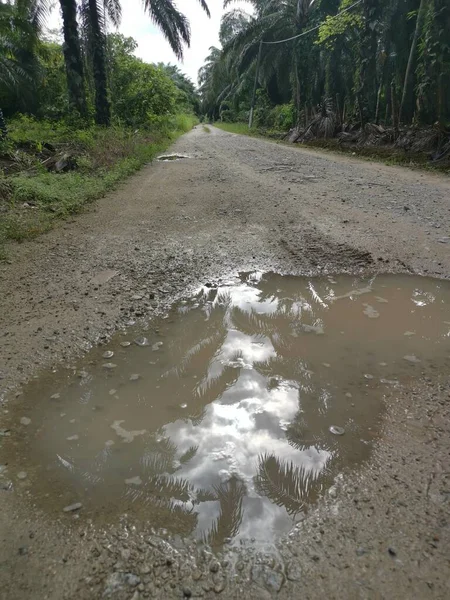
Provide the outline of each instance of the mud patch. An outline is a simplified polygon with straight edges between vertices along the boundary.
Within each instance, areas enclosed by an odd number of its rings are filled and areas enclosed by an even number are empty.
[[[167,317],[154,323],[154,329],[116,337],[107,347],[96,348],[75,366],[44,375],[27,386],[22,396],[11,402],[2,450],[2,480],[12,479],[18,490],[50,512],[61,514],[66,506],[77,506],[76,517],[112,522],[125,512],[177,534],[200,537],[213,546],[249,538],[264,543],[289,530],[318,498],[370,456],[374,442],[379,437],[385,394],[413,382],[425,373],[447,372],[450,367],[448,344],[450,333],[450,283],[423,278],[404,276],[305,278],[251,273],[217,288],[205,287],[195,297],[175,305]],[[114,356],[115,368],[104,368],[104,356]]]

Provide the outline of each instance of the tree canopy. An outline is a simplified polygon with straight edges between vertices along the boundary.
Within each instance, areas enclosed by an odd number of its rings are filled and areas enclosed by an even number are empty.
[[[254,11],[250,15],[233,6],[223,17],[221,31],[221,48],[212,48],[199,74],[203,111],[211,118],[243,120],[250,110],[253,82],[256,75],[258,89],[256,115],[258,122],[263,125],[290,127],[307,124],[319,114],[328,119],[329,131],[344,123],[353,123],[363,126],[367,123],[439,125],[444,128],[450,121],[450,3],[446,0],[252,0]],[[259,43],[263,41],[260,65],[256,74]],[[225,8],[233,4],[232,0],[225,0]]]

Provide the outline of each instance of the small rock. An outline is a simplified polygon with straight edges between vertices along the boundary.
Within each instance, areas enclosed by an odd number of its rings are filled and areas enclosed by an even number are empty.
[[[214,587],[214,591],[216,594],[220,594],[225,588],[225,581],[223,578],[220,582],[216,583],[216,584]]]
[[[27,473],[23,471],[22,471],[18,473],[17,476],[18,479],[23,480],[27,478]]]
[[[75,435],[70,436],[66,438],[68,442],[69,441],[75,441],[79,439],[79,437],[76,433]]]
[[[126,573],[124,577],[125,581],[128,585],[132,587],[136,587],[140,582],[141,581],[140,577],[132,573]]]
[[[142,347],[147,346],[149,346],[149,341],[146,337],[142,337],[135,340],[135,344]]]
[[[156,342],[156,343],[152,345],[152,350],[155,351],[159,350],[159,349],[163,344],[163,342]]]
[[[210,571],[213,573],[217,573],[220,569],[220,563],[216,561],[213,561],[210,566]]]
[[[190,598],[192,596],[192,592],[190,588],[186,587],[184,587],[183,590],[183,596],[186,598]]]
[[[129,379],[131,381],[135,381],[139,380],[141,376],[139,375],[141,374],[132,374]]]
[[[114,356],[114,352],[112,351],[105,351],[102,355],[103,358],[105,359],[109,359],[113,357]]]
[[[119,344],[123,347],[129,347],[131,344],[132,343],[128,341],[124,341]]]
[[[77,511],[81,509],[83,505],[81,505],[83,504],[78,502],[71,505],[67,506],[63,508],[63,512],[70,513],[68,512],[73,512]]]
[[[393,557],[395,557],[397,554],[395,550],[391,547],[389,547],[388,550],[389,555]]]
[[[110,363],[105,363],[101,366],[105,369],[111,370],[112,369],[116,368],[117,366],[116,364],[109,362]]]
[[[340,436],[345,434],[345,429],[341,427],[332,425],[333,426],[330,426],[329,430],[333,435],[337,435]]]
[[[20,423],[25,426],[27,426],[31,424],[31,419],[27,417],[23,417],[20,419]]]
[[[127,479],[125,479],[125,483],[129,485],[135,485],[137,486],[142,485],[142,480],[139,476],[135,476]]]
[[[284,577],[282,573],[275,571],[269,567],[265,565],[254,565],[251,573],[252,579],[256,584],[266,588],[272,593],[279,592],[284,582]]]
[[[421,362],[419,358],[418,358],[414,355],[406,355],[402,357],[404,360],[413,364]]]
[[[51,401],[52,400],[55,400],[60,399],[60,394],[58,393],[56,393],[50,396]]]
[[[19,547],[18,551],[19,555],[23,556],[28,554],[28,548],[24,546],[23,547]]]

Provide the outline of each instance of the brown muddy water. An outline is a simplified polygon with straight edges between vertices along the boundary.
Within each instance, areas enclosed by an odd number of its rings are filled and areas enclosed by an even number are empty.
[[[175,305],[166,318],[160,319],[145,331],[117,335],[107,346],[95,348],[75,365],[36,377],[24,390],[23,396],[10,402],[0,440],[0,483],[11,485],[44,510],[69,518],[91,518],[104,524],[127,513],[174,534],[198,536],[215,547],[233,540],[269,541],[288,530],[318,498],[329,490],[332,499],[336,477],[341,479],[368,459],[374,443],[381,434],[381,423],[386,401],[393,401],[400,386],[411,386],[418,377],[450,369],[450,282],[410,276],[379,276],[364,280],[347,276],[311,278],[252,273],[215,287],[204,287],[195,297]]]

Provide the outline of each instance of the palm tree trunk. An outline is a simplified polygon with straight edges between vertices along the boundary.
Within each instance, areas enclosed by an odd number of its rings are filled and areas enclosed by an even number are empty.
[[[77,11],[76,0],[60,0],[60,4],[63,21],[64,42],[63,47],[66,71],[69,101],[69,110],[78,112],[81,117],[85,118],[87,115],[87,107],[84,80],[84,72],[81,54],[77,20]]]
[[[421,0],[416,23],[415,31],[410,50],[409,57],[405,74],[402,96],[399,113],[399,123],[401,123],[404,112],[405,106],[410,85],[410,81],[417,47],[425,15],[425,11],[427,0]]]
[[[7,128],[6,121],[5,121],[2,109],[0,107],[0,140],[2,140],[6,138],[7,134]]]
[[[93,45],[93,69],[95,88],[95,120],[98,125],[110,125],[110,106],[107,91],[107,80],[105,50],[105,37],[102,30],[100,22],[100,16],[98,8],[97,0],[89,0],[89,14],[92,31]]]

